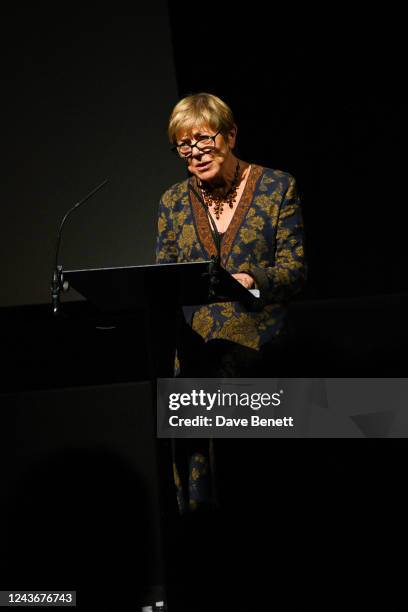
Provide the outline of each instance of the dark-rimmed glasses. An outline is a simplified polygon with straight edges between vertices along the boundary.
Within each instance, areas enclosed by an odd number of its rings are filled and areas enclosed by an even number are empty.
[[[201,153],[211,152],[215,147],[215,140],[217,136],[221,133],[220,129],[216,134],[212,136],[208,135],[204,135],[198,138],[196,142],[190,144],[183,142],[172,147],[171,151],[177,152],[181,158],[188,158],[192,156],[193,152],[193,148],[196,147],[199,151]]]

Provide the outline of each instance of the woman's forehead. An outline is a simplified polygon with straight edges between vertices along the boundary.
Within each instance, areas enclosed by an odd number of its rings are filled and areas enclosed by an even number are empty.
[[[201,135],[206,134],[212,135],[214,131],[212,127],[207,124],[193,124],[195,125],[182,127],[176,132],[176,137],[177,141],[187,139],[195,139]]]

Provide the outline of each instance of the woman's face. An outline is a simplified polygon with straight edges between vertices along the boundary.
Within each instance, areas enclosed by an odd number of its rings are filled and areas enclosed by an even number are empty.
[[[232,154],[232,150],[235,146],[236,134],[236,127],[225,136],[220,132],[211,143],[211,147],[207,147],[201,152],[197,147],[193,147],[191,154],[186,160],[189,172],[196,176],[203,181],[210,182],[222,177],[228,166],[228,162]],[[195,143],[205,136],[214,136],[216,132],[211,128],[207,126],[201,126],[188,131],[180,131],[177,135],[177,144],[184,143],[190,145]]]

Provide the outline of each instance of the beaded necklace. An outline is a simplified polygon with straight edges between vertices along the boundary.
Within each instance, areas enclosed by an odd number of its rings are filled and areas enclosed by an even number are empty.
[[[219,219],[223,211],[224,204],[228,204],[232,210],[237,194],[238,184],[239,182],[240,166],[238,161],[230,188],[225,195],[219,195],[212,191],[211,188],[203,183],[200,185],[202,192],[204,201],[208,208],[214,205],[214,212],[217,220]]]

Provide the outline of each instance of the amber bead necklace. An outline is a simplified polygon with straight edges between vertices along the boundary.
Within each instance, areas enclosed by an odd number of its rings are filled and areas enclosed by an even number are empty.
[[[204,201],[208,208],[214,206],[214,213],[217,220],[219,219],[222,214],[225,203],[232,209],[237,195],[237,191],[239,183],[240,167],[238,160],[236,167],[234,176],[229,191],[224,195],[220,195],[214,192],[208,185],[201,183],[200,187],[202,191]]]

